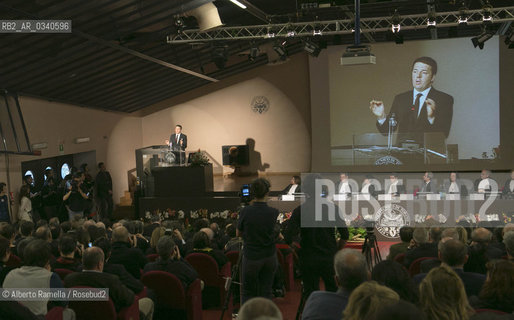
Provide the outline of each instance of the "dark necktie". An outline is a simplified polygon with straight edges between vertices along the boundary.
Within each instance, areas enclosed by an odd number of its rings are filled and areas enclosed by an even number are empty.
[[[417,112],[417,116],[418,118],[421,114],[420,109],[420,99],[422,95],[423,97],[423,94],[422,93],[418,93],[415,100],[414,105],[415,105],[415,109]]]

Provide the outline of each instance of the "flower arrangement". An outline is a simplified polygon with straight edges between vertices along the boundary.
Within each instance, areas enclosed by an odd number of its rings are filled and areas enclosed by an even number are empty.
[[[205,152],[198,149],[198,151],[191,154],[191,166],[205,166],[209,164],[209,160]]]

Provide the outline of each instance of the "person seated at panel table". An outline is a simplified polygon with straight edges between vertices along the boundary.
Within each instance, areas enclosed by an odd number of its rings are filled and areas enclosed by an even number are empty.
[[[485,193],[493,191],[498,191],[497,189],[498,185],[494,179],[490,178],[491,171],[487,169],[483,169],[485,170],[482,170],[480,175],[480,179],[475,180],[475,191],[479,193]],[[492,190],[494,183],[496,186],[496,190]]]
[[[281,194],[286,195],[291,195],[295,193],[300,193],[301,191],[301,180],[300,176],[294,175],[296,176],[293,176],[290,182],[291,182],[287,187],[282,190]]]
[[[378,190],[375,189],[375,185],[372,184],[372,180],[374,180],[374,177],[371,175],[366,175],[362,185],[361,191],[359,191],[363,194],[369,194],[374,197],[378,194]]]
[[[444,189],[447,194],[459,194],[462,196],[466,196],[468,195],[468,191],[465,185],[459,180],[459,176],[457,172],[450,172],[449,175],[449,180],[445,182],[445,184]]]
[[[349,183],[348,176],[349,178],[348,173],[341,173],[340,176],[340,181],[336,189],[336,194],[350,194],[351,196],[352,190],[351,186]]]
[[[502,192],[504,196],[505,198],[505,196],[508,198],[513,198],[514,196],[514,169],[512,170],[511,170],[509,179],[507,179],[504,185]]]
[[[405,187],[400,183],[402,182],[398,179],[398,175],[395,173],[391,173],[389,178],[391,183],[388,188],[386,194],[390,194],[395,196],[399,196],[400,194],[405,193]]]

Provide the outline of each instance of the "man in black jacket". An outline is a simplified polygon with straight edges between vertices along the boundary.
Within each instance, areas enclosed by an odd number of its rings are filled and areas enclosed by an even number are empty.
[[[410,245],[405,254],[404,265],[407,269],[416,260],[420,258],[426,257],[430,257],[437,258],[438,254],[437,243],[429,242],[429,231],[425,228],[419,227],[414,230],[413,234],[413,238]]]
[[[118,264],[122,264],[129,273],[137,279],[141,278],[140,277],[141,268],[142,270],[147,262],[146,258],[140,249],[134,247],[135,243],[136,243],[135,236],[129,237],[129,232],[125,227],[119,226],[113,230],[112,237],[112,249],[111,256],[109,260],[111,263]]]
[[[106,165],[101,161],[98,165],[99,171],[95,179],[96,197],[98,207],[99,215],[101,219],[107,218],[111,218],[113,207],[112,179],[110,173],[106,169]]]
[[[101,248],[95,247],[87,248],[83,255],[83,271],[73,273],[67,276],[65,286],[69,288],[77,286],[87,286],[95,288],[109,288],[109,296],[112,300],[117,312],[126,307],[131,306],[134,301],[135,294],[122,283],[119,278],[111,274],[103,273],[104,261],[104,254]],[[139,300],[139,310],[144,319],[152,319],[153,311],[153,302],[147,298],[143,298]]]
[[[319,278],[323,279],[324,284],[327,291],[335,292],[337,289],[334,276],[335,272],[333,266],[334,256],[338,249],[342,248],[342,244],[348,239],[349,233],[343,220],[339,221],[340,225],[344,225],[344,227],[337,227],[340,239],[337,241],[334,227],[311,227],[313,228],[302,227],[302,215],[306,214],[310,215],[314,215],[316,210],[315,181],[321,177],[317,175],[309,175],[304,180],[304,192],[308,195],[306,202],[294,210],[289,221],[288,220],[284,236],[287,243],[291,243],[296,236],[300,235],[300,244],[301,248],[299,252],[300,265],[304,287],[305,299],[314,291],[319,290]],[[321,206],[324,211],[322,214],[323,218],[327,216],[327,206]],[[335,210],[340,210],[337,206]]]

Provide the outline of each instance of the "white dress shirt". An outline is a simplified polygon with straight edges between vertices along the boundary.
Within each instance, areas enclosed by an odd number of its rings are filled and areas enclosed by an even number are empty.
[[[296,190],[298,186],[297,184],[293,184],[289,189],[288,193],[286,194],[291,195],[294,193],[295,193]]]
[[[346,181],[342,182],[341,182],[338,194],[344,194],[351,193],[351,189],[348,182]]]

